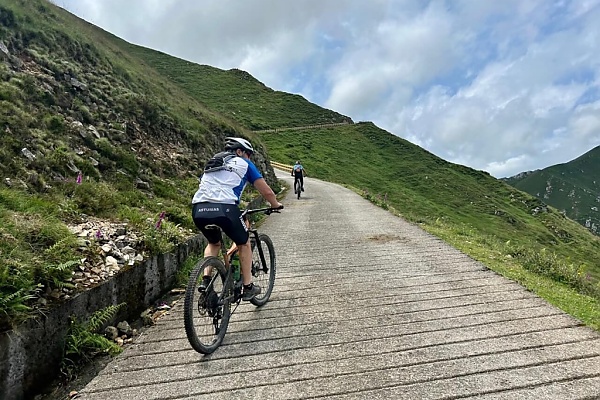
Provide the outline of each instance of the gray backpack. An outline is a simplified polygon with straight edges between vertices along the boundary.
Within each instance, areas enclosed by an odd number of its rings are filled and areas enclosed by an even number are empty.
[[[232,158],[237,156],[233,153],[228,151],[224,151],[214,155],[206,164],[204,169],[204,173],[216,172],[220,170],[227,169],[226,162]]]

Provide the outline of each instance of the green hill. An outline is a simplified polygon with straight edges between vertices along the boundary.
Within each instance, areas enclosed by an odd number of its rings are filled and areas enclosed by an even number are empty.
[[[579,157],[567,163],[554,165],[543,169],[519,174],[513,177],[504,179],[507,183],[521,190],[530,194],[552,206],[565,212],[567,216],[583,225],[595,234],[600,234],[600,145]]]
[[[30,310],[67,297],[83,288],[72,280],[72,270],[82,269],[87,273],[104,262],[96,248],[70,232],[70,227],[93,218],[108,222],[127,222],[129,230],[140,239],[139,250],[147,254],[166,251],[196,231],[189,216],[189,202],[197,186],[197,177],[209,156],[221,149],[226,136],[244,136],[254,141],[257,149],[255,160],[272,186],[279,187],[262,146],[255,136],[232,120],[210,110],[133,54],[129,54],[130,44],[80,19],[44,0],[0,0],[0,172],[2,181],[0,190],[0,331],[29,314]],[[160,231],[154,226],[161,213],[165,218]]]
[[[224,136],[241,135],[251,139],[258,150],[253,159],[271,184],[278,187],[269,160],[290,163],[301,158],[310,176],[347,185],[376,203],[404,216],[503,274],[515,279],[595,328],[600,328],[599,288],[600,264],[600,239],[544,202],[482,172],[446,161],[370,123],[353,124],[350,118],[311,103],[300,96],[271,90],[245,72],[197,65],[128,43],[69,14],[44,0],[0,0],[0,144],[0,171],[3,183],[0,197],[0,330],[54,301],[82,289],[70,279],[75,268],[90,268],[100,251],[93,244],[84,244],[68,227],[87,218],[124,222],[141,237],[140,247],[147,252],[167,251],[174,243],[195,232],[189,214],[189,202],[197,184],[196,177],[209,156],[222,146]],[[347,122],[341,126],[292,130],[288,128]],[[165,219],[160,231],[155,226],[156,217],[164,211]],[[251,132],[278,127],[278,132]]]
[[[272,90],[246,72],[236,69],[225,71],[206,65],[200,65],[170,56],[166,54],[138,46],[130,45],[128,53],[137,56],[154,69],[178,85],[192,97],[209,108],[251,130],[259,130],[298,126],[347,122],[352,123],[350,118],[311,103],[301,96]]]

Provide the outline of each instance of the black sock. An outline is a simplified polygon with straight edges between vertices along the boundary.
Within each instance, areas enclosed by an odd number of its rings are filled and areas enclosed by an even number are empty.
[[[244,289],[252,289],[253,285],[253,283],[251,283],[247,285],[244,285]]]

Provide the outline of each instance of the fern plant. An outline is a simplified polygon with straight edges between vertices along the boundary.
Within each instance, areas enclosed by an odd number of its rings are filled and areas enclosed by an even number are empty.
[[[75,288],[75,286],[67,280],[71,278],[75,266],[79,265],[79,260],[71,260],[62,263],[47,265],[41,268],[39,272],[40,274],[41,281],[49,285],[53,288],[61,289],[64,288]]]
[[[8,294],[6,294],[0,289],[0,332],[9,329],[11,326],[10,322],[17,322],[23,319],[25,319],[31,309],[26,303],[36,297],[30,289],[22,288]]]
[[[107,323],[127,304],[121,303],[117,305],[111,305],[92,314],[87,322],[81,322],[76,319],[72,319],[70,329],[66,339],[64,354],[62,362],[61,371],[71,380],[77,367],[83,363],[87,362],[97,355],[104,353],[112,356],[122,353],[122,348],[102,335],[99,330]]]

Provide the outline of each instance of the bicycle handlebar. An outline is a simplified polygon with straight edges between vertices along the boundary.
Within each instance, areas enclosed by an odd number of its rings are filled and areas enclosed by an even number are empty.
[[[255,209],[247,209],[241,214],[243,215],[256,213],[261,212],[266,213],[264,214],[269,215],[272,213],[277,213],[281,212],[279,210],[283,209],[284,207],[282,204],[280,207],[274,208],[269,207],[265,208]]]

